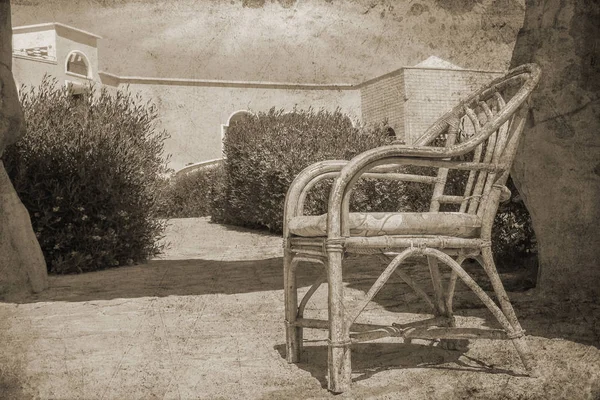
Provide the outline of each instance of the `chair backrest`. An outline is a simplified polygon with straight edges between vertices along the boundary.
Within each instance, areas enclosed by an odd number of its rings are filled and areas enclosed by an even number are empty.
[[[459,211],[484,216],[488,207],[496,208],[488,214],[494,215],[499,203],[486,204],[494,187],[499,190],[499,186],[504,185],[514,158],[528,109],[526,100],[539,81],[540,69],[536,64],[526,64],[512,70],[471,95],[449,112],[444,115],[435,123],[415,143],[421,146],[433,146],[442,141],[449,154],[474,162],[490,164],[505,172],[501,173],[485,171],[470,171],[464,178],[462,195],[448,195],[444,193],[448,188],[448,168],[440,168],[437,173],[438,183],[435,184],[430,204],[430,211],[439,211],[442,204],[455,204]]]

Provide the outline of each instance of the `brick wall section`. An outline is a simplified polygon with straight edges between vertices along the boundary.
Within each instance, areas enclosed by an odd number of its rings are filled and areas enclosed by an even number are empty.
[[[404,99],[404,78],[402,70],[398,70],[360,85],[361,109],[363,123],[377,124],[387,120],[389,126],[393,128],[398,138],[404,138],[404,111],[403,107]]]
[[[447,111],[457,104],[460,100],[503,73],[497,72],[462,70],[411,68],[405,68],[403,72],[404,78],[404,88],[406,101],[404,106],[405,112],[405,122],[404,131],[406,143],[411,143],[425,132],[428,127]]]

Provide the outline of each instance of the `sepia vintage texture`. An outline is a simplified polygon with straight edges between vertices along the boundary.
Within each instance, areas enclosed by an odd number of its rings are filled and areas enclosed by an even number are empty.
[[[0,159],[0,299],[10,299],[31,292],[39,292],[48,287],[46,264],[38,242],[31,226],[31,222],[27,211],[19,199]],[[13,143],[23,135],[23,116],[11,70],[12,61],[11,38],[11,21],[10,4],[8,0],[0,0],[0,157],[6,145]]]

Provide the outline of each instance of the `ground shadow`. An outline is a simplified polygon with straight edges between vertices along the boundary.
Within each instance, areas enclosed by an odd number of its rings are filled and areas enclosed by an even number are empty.
[[[380,372],[395,369],[424,368],[431,368],[449,370],[456,370],[497,374],[501,373],[513,376],[524,376],[513,371],[492,366],[466,355],[464,351],[446,350],[440,347],[432,345],[401,343],[360,343],[352,345],[352,361],[353,382],[365,380]],[[318,380],[323,388],[327,388],[327,345],[308,345],[303,348],[301,362],[296,364],[300,368],[310,373],[314,378]],[[285,359],[285,344],[273,346],[280,356]]]
[[[227,224],[220,224],[212,222],[208,223],[219,225],[229,231],[231,231],[243,233],[247,233],[251,234],[255,236],[270,237],[274,238],[281,239],[281,234],[277,234],[271,232],[265,228],[260,227],[256,228],[250,228],[233,225]]]
[[[590,301],[554,301],[550,299],[543,299],[526,290],[532,286],[527,283],[531,274],[529,270],[500,271],[500,276],[522,325],[528,335],[550,338],[561,338],[588,345],[600,347],[600,304]],[[394,274],[373,300],[387,310],[395,312],[430,313],[430,308],[398,277]],[[454,304],[455,315],[483,318],[485,327],[501,328],[490,312],[468,287],[458,280]],[[385,266],[377,264],[377,260],[362,259],[358,258],[349,263],[353,266],[344,272],[349,282],[349,287],[366,293]],[[403,270],[425,290],[433,300],[433,290],[427,266],[411,263],[403,266]],[[465,269],[474,280],[497,302],[493,293],[490,281],[482,267],[474,262],[464,265]],[[446,283],[449,275],[449,268],[443,268],[442,272]]]
[[[76,302],[94,300],[109,300],[117,298],[133,298],[153,296],[157,297],[216,294],[230,294],[278,290],[283,290],[282,257],[259,260],[239,261],[220,261],[196,259],[190,260],[153,260],[146,264],[74,275],[52,276],[49,279],[50,288],[39,294],[30,296],[22,302],[61,301],[71,301]],[[299,270],[298,279],[300,285],[309,286],[321,272],[312,267]]]
[[[561,301],[542,299],[534,296],[529,298],[516,296],[512,296],[514,306],[522,326],[528,335],[550,338],[558,338],[593,346],[600,348],[600,304],[592,301]]]
[[[180,296],[194,296],[210,294],[233,294],[266,291],[283,290],[282,257],[259,260],[237,261],[220,261],[196,259],[190,260],[157,260],[141,265],[75,275],[51,276],[49,289],[39,294],[27,297],[19,303],[54,301],[66,301],[75,302],[124,298]],[[509,293],[522,325],[529,335],[551,338],[562,338],[600,347],[600,305],[590,302],[556,303],[543,303],[519,293]],[[428,314],[431,310],[411,289],[394,275],[373,300],[388,311]],[[344,272],[348,282],[348,287],[366,293],[383,268],[367,257],[349,260]],[[456,314],[483,318],[487,327],[499,327],[490,313],[466,286],[458,284],[455,300]],[[307,288],[324,272],[321,266],[303,264],[298,269],[298,286]],[[414,279],[422,283],[424,289],[431,294],[428,269],[414,264],[407,269]],[[487,289],[489,284],[482,271],[475,269],[469,273]]]

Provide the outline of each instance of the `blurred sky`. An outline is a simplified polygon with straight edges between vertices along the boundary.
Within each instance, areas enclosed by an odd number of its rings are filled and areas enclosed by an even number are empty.
[[[50,22],[60,22],[104,36],[99,45],[101,70],[121,75],[137,76],[289,82],[340,83],[357,83],[404,66],[411,66],[434,54],[464,68],[501,70],[508,66],[515,39],[523,20],[524,0],[183,0],[11,0],[13,26]]]

